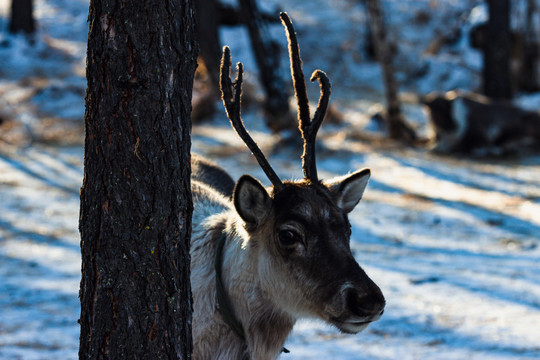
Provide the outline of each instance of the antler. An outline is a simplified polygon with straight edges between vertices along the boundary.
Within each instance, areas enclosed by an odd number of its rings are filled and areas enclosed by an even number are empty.
[[[235,91],[233,100],[233,85],[230,77],[231,65],[231,56],[229,46],[224,46],[220,69],[220,85],[222,101],[226,110],[227,116],[236,132],[249,148],[257,160],[262,169],[277,191],[281,190],[284,186],[282,182],[270,165],[262,152],[245,128],[244,124],[241,118],[241,97],[243,77],[243,63],[237,63],[237,76],[234,85]]]
[[[315,142],[317,133],[326,113],[328,103],[331,91],[331,87],[330,82],[326,74],[320,70],[315,70],[312,75],[310,81],[319,80],[321,94],[319,101],[313,120],[310,120],[309,102],[307,93],[299,47],[293,25],[287,13],[283,12],[279,15],[286,29],[291,67],[291,71],[298,107],[298,114],[299,126],[304,142],[304,148],[302,157],[304,177],[314,183],[318,182],[316,163]]]

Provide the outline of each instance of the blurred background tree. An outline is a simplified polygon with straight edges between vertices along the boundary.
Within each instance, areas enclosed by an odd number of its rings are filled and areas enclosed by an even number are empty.
[[[197,23],[196,29],[201,49],[200,58],[208,79],[208,85],[206,93],[194,105],[194,113],[192,118],[196,120],[211,115],[215,109],[215,102],[219,97],[219,65],[221,57],[221,43],[219,37],[219,26],[245,26],[248,31],[251,46],[258,69],[259,82],[265,94],[263,108],[267,126],[274,132],[297,128],[296,120],[289,107],[289,86],[281,76],[280,69],[281,48],[271,37],[267,26],[273,23],[279,23],[278,11],[273,14],[268,14],[260,10],[255,0],[240,0],[236,8],[228,4],[224,4],[217,0],[196,0],[195,4]]]
[[[376,57],[381,65],[385,90],[386,106],[386,110],[384,114],[380,114],[385,122],[388,134],[391,139],[402,140],[408,143],[413,143],[416,139],[415,130],[408,125],[401,109],[401,105],[398,96],[398,85],[395,76],[395,72],[393,63],[394,55],[389,41],[387,35],[383,12],[379,0],[364,0],[368,15],[370,30],[373,40],[373,45]]]
[[[497,99],[511,99],[513,95],[510,72],[510,50],[511,46],[510,15],[510,0],[487,0],[489,11],[489,17],[486,28],[486,36],[483,45],[483,91],[486,96]]]
[[[9,25],[9,32],[14,34],[22,32],[26,34],[31,34],[35,32],[35,21],[33,15],[33,4],[32,0],[11,0],[11,13]]]

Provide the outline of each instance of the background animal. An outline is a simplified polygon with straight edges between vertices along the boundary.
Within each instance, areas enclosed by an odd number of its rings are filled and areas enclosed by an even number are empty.
[[[431,93],[423,98],[423,102],[429,110],[429,118],[434,132],[435,150],[444,153],[460,152],[465,153],[499,153],[519,149],[526,145],[540,146],[540,116],[538,112],[523,110],[507,101],[490,99],[479,94],[459,91],[451,91],[446,93]]]

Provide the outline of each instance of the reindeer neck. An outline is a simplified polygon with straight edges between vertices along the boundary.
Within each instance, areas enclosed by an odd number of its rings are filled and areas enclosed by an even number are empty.
[[[245,342],[245,335],[243,327],[239,320],[236,318],[231,301],[227,293],[223,284],[222,277],[223,251],[224,246],[227,240],[227,234],[223,231],[217,242],[214,264],[216,284],[216,295],[218,306],[218,310],[226,324],[228,325],[239,338]]]
[[[282,346],[294,323],[293,319],[275,307],[267,297],[266,299],[257,281],[256,247],[243,236],[247,235],[240,221],[236,221],[224,229],[216,245],[216,253],[214,265],[216,272],[216,295],[218,302],[218,310],[223,320],[234,333],[245,342],[251,354],[269,354],[282,352],[289,353],[287,349]],[[257,314],[253,314],[253,309],[257,309]],[[261,358],[271,358],[271,356],[265,356]]]

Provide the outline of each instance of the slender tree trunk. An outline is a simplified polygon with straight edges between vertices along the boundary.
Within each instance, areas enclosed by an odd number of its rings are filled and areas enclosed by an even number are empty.
[[[537,0],[527,0],[527,7],[523,48],[523,62],[519,76],[520,88],[521,89],[527,92],[535,92],[540,89],[538,69],[539,45],[537,36],[534,25],[534,17],[537,11],[535,2]]]
[[[196,35],[200,48],[199,64],[204,65],[198,69],[203,69],[202,74],[206,73],[206,78],[199,76],[196,78],[197,92],[193,99],[193,110],[191,116],[192,122],[197,122],[214,114],[216,110],[216,103],[220,98],[219,83],[221,52],[221,48],[219,36],[219,17],[217,0],[195,0],[194,3],[196,22],[195,27],[196,31]]]
[[[415,132],[406,122],[402,113],[400,103],[398,97],[398,86],[395,79],[393,63],[393,55],[387,38],[383,15],[379,0],[365,0],[370,25],[373,36],[375,52],[377,58],[381,65],[383,74],[383,79],[385,87],[385,94],[387,102],[387,111],[385,118],[388,130],[389,136],[394,139],[404,140],[410,142],[416,139]]]
[[[484,40],[484,67],[483,71],[484,89],[484,94],[489,97],[500,99],[508,99],[512,98],[512,89],[510,71],[510,0],[489,0],[489,18],[487,26],[486,42]]]
[[[81,195],[80,225],[82,261],[80,337],[79,359],[189,359],[192,351],[190,269],[189,245],[192,207],[190,191],[190,126],[191,94],[196,63],[197,44],[194,40],[192,6],[190,0],[92,0],[90,4],[87,61],[85,172]]]
[[[292,129],[297,127],[295,117],[290,113],[287,88],[279,73],[280,63],[279,48],[272,40],[266,27],[266,21],[258,8],[255,0],[240,0],[241,13],[249,32],[252,47],[259,70],[259,76],[261,84],[264,89],[266,97],[265,102],[265,110],[267,121],[267,126],[272,130],[276,132],[286,129]]]
[[[217,101],[220,97],[219,88],[220,62],[222,54],[218,28],[219,24],[219,17],[217,0],[195,0],[194,5],[196,12],[196,25],[197,39],[200,45],[200,56],[203,60],[206,68],[208,72],[211,84]]]
[[[32,34],[35,30],[35,23],[33,15],[33,7],[32,0],[12,0],[11,5],[11,15],[9,27],[9,33],[16,33],[23,32],[27,34]]]

